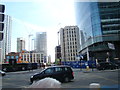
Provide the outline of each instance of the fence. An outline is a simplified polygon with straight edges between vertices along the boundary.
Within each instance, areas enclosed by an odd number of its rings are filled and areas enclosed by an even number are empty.
[[[60,62],[63,64],[61,65],[67,65],[72,67],[73,68],[86,68],[86,66],[89,66],[91,68],[96,68],[96,61],[88,61],[82,60],[80,61],[64,61]]]

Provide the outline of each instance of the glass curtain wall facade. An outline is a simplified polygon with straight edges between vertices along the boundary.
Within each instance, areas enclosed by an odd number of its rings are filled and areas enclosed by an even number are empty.
[[[84,58],[87,59],[87,51],[89,54],[89,60],[93,60],[97,59],[99,61],[104,61],[107,59],[112,60],[116,59],[120,59],[120,55],[118,50],[120,50],[120,22],[120,2],[75,2],[76,14],[76,22],[78,26],[82,33],[83,34],[79,37],[86,41],[81,41],[80,46],[81,46],[80,49],[79,54],[84,55]],[[110,47],[108,44],[109,42],[111,45]],[[115,48],[112,48],[113,47]]]

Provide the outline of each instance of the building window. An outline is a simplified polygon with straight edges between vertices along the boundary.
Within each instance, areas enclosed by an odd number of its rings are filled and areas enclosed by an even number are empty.
[[[11,56],[11,59],[14,59],[14,56]]]
[[[72,31],[72,34],[73,34],[73,31]],[[73,30],[73,29],[72,29]]]
[[[18,59],[18,56],[16,56],[16,59]]]
[[[75,40],[76,42],[76,37]]]
[[[11,58],[9,57],[11,56],[7,56],[7,59]]]
[[[76,33],[76,31],[73,32]]]

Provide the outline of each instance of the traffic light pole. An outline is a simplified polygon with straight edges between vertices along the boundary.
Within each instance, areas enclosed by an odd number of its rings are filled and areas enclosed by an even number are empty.
[[[4,35],[4,30],[3,32],[4,28],[4,20],[5,14],[4,16],[5,6],[0,4],[0,41],[2,41],[4,36],[3,33]]]

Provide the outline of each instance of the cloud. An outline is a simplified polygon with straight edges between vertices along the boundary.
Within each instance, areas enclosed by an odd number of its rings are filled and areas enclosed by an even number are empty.
[[[30,23],[16,18],[12,17],[12,20],[20,24],[21,24],[30,30],[30,31],[33,30],[37,32],[46,32],[47,31],[46,28],[36,25]]]

